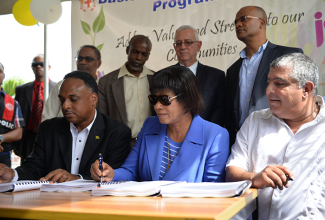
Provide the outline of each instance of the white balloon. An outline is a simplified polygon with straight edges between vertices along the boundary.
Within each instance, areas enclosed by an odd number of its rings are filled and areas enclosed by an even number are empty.
[[[61,1],[59,0],[32,0],[30,6],[30,10],[34,18],[38,21],[44,24],[50,24],[56,22],[61,16],[62,12],[62,8]]]

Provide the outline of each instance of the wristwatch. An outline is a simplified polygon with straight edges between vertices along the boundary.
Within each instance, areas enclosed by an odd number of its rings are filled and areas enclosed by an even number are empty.
[[[3,142],[4,140],[4,138],[1,134],[0,136],[0,142]]]

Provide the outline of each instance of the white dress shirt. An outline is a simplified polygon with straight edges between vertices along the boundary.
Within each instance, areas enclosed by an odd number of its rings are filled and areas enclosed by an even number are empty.
[[[197,69],[198,65],[198,61],[197,60],[194,64],[189,67],[186,68],[188,68],[192,71],[195,76],[196,76]],[[184,65],[180,63],[180,66],[184,66]]]
[[[154,75],[154,73],[144,66],[142,71],[138,77],[132,74],[127,70],[126,65],[123,65],[120,69],[117,79],[123,77],[124,92],[125,102],[126,109],[127,121],[126,125],[131,129],[132,133],[132,138],[136,138],[141,129],[143,124],[147,117],[152,115],[148,98],[150,94],[148,75]]]
[[[70,131],[72,135],[72,153],[71,170],[71,174],[78,175],[80,163],[83,152],[89,133],[96,118],[97,114],[97,110],[95,108],[95,115],[93,121],[85,128],[80,132],[78,132],[78,130],[74,125],[74,124],[70,122]]]
[[[89,133],[90,130],[97,116],[97,111],[95,108],[95,115],[93,121],[85,128],[80,132],[78,132],[78,130],[74,125],[74,124],[70,122],[70,131],[72,135],[72,153],[71,170],[70,174],[79,175],[82,180],[82,175],[78,174],[79,170],[80,163],[83,152]],[[15,175],[13,180],[11,181],[17,181],[19,177],[15,169]]]
[[[318,95],[316,101],[321,107],[319,112],[314,120],[301,126],[298,131],[294,134],[288,125],[280,118],[272,114],[271,109],[264,109],[260,111],[253,112],[245,121],[243,125],[237,134],[236,140],[226,166],[235,166],[240,167],[250,172],[259,173],[268,165],[273,165],[275,164],[284,166],[291,170],[295,177],[294,181],[289,181],[289,188],[285,188],[281,190],[268,187],[264,189],[259,189],[259,219],[325,219],[325,123],[325,111],[323,99]]]

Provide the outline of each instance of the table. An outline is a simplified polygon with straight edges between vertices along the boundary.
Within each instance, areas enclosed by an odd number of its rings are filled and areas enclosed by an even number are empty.
[[[61,220],[70,219],[93,219],[97,220],[110,218],[114,220],[127,219],[143,220],[152,219],[185,219],[189,220],[200,219],[229,219],[238,214],[250,215],[256,206],[257,189],[249,189],[242,196],[234,198],[173,198],[151,197],[112,197],[108,196],[100,197],[91,196],[90,192],[74,193],[42,192],[38,190],[12,193],[0,193],[0,218],[42,219],[57,219]],[[240,220],[244,216],[239,216]]]

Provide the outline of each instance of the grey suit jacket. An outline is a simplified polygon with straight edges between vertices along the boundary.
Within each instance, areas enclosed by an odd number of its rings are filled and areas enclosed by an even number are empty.
[[[298,48],[294,48],[281,46],[273,44],[269,42],[265,50],[259,65],[256,76],[250,100],[249,107],[249,114],[262,109],[269,108],[269,104],[266,95],[267,81],[267,77],[270,69],[270,65],[272,61],[281,56],[285,54],[298,52],[299,53],[303,53],[302,49]],[[243,59],[239,58],[227,71],[226,80],[227,80],[226,113],[226,119],[225,128],[228,130],[230,138],[230,147],[234,144],[236,136],[237,131],[240,129],[239,124],[240,117],[239,108],[239,74]]]
[[[125,101],[124,88],[123,77],[117,78],[120,69],[118,69],[100,78],[98,85],[99,92],[98,97],[97,110],[103,114],[105,114],[127,125],[127,118]],[[152,81],[153,75],[149,75],[147,76],[150,86]],[[153,107],[152,110],[153,112]],[[153,113],[154,116],[154,112]]]

